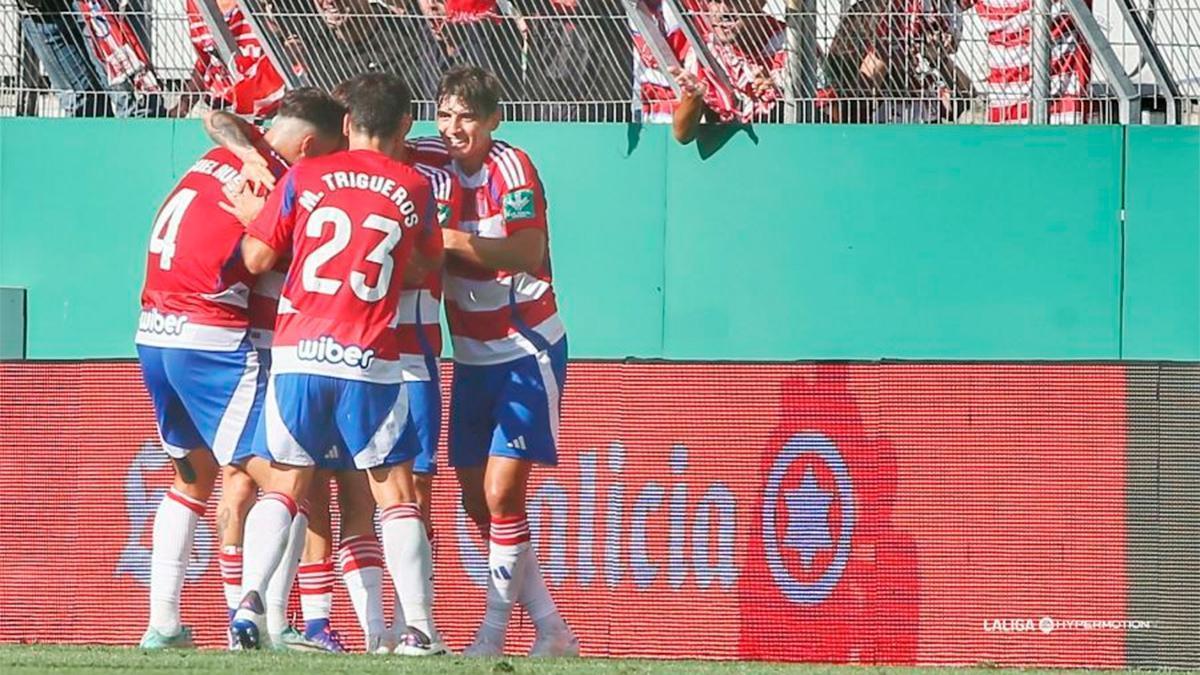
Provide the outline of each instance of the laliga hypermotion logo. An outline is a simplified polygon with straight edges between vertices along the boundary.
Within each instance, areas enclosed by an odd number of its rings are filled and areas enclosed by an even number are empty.
[[[835,445],[824,435],[817,433],[804,433],[793,436],[786,442],[771,467],[765,487],[762,516],[764,549],[767,563],[775,584],[790,602],[808,605],[820,603],[831,594],[843,574],[849,558],[855,519],[853,488],[849,471]]]
[[[155,441],[146,441],[130,464],[125,483],[125,500],[128,523],[128,538],[115,568],[115,576],[129,575],[142,585],[149,585],[150,579],[151,550],[149,541],[153,528],[155,513],[165,494],[167,481],[154,481],[161,484],[148,484],[148,478],[162,472],[169,460],[167,456]],[[206,520],[200,520],[197,524],[193,542],[192,555],[186,576],[187,581],[197,581],[209,567],[215,539],[211,526]]]

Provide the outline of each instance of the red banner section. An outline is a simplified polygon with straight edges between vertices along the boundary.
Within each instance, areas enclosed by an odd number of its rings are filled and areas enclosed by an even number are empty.
[[[782,365],[572,363],[566,392],[559,468],[535,471],[530,507],[542,567],[555,596],[589,655],[765,659],[903,664],[1123,665],[1126,633],[1139,617],[1127,616],[1125,500],[1125,374],[1121,366],[938,364]],[[135,363],[0,364],[0,617],[0,641],[135,643],[146,622],[150,530],[154,511],[170,477]],[[444,469],[435,493],[437,617],[453,648],[465,646],[483,613],[486,550],[460,512],[453,476]],[[184,615],[205,645],[221,645],[224,616],[212,516],[202,523],[184,597]],[[347,598],[339,587],[334,624],[359,645]],[[512,651],[527,649],[532,634],[523,618],[509,635]]]

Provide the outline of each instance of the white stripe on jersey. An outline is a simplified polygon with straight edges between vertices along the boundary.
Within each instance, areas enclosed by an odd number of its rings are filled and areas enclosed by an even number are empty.
[[[521,333],[514,333],[502,338],[485,341],[452,335],[453,353],[453,361],[469,365],[491,365],[510,362],[521,356],[517,352],[529,355],[535,355],[541,350]],[[552,346],[565,336],[565,329],[558,315],[555,314],[530,330],[539,335]]]
[[[272,358],[271,374],[295,373],[328,376],[341,379],[386,384],[394,384],[406,381],[427,381],[431,378],[423,355],[402,354],[396,361],[373,358],[368,368],[364,368],[308,359],[299,359],[297,346],[273,346],[271,350]]]
[[[460,277],[449,274],[445,275],[445,296],[447,300],[452,301],[462,309],[471,312],[492,311],[510,306],[510,289],[518,304],[540,299],[551,288],[551,284],[526,273],[519,273],[510,277],[498,279],[479,280]]]
[[[421,325],[439,323],[440,307],[440,302],[424,289],[402,290],[400,297],[397,313],[398,324],[417,324],[417,308],[420,307]]]
[[[515,149],[511,146],[501,142],[495,142],[489,154],[500,169],[507,188],[512,189],[526,185],[525,171]]]
[[[448,171],[422,163],[416,163],[412,166],[428,179],[431,185],[435,199],[444,202],[448,202],[450,198],[452,178]]]
[[[502,215],[498,213],[475,221],[463,220],[459,228],[467,233],[474,234],[484,238],[502,238],[506,237],[506,229],[504,220]]]
[[[211,326],[194,323],[180,315],[163,313],[156,310],[143,310],[139,318],[139,326],[135,338],[135,344],[153,347],[194,349],[204,351],[235,351],[246,337],[247,329],[243,327]]]
[[[228,305],[244,309],[248,308],[249,298],[249,290],[244,283],[239,282],[217,293],[211,294],[201,294],[202,297],[212,302]]]

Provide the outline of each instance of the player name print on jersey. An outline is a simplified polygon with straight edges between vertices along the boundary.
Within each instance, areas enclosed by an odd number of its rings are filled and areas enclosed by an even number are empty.
[[[403,185],[399,185],[392,179],[382,176],[350,171],[335,171],[321,176],[321,180],[332,190],[341,188],[367,190],[384,196],[397,206],[405,217],[404,228],[410,228],[417,224],[418,220],[415,206],[409,196],[409,192]],[[324,193],[314,194],[310,192],[301,197],[301,205],[311,211],[320,201]],[[306,198],[309,203],[305,203]]]
[[[227,184],[239,178],[240,174],[238,169],[223,163],[209,159],[200,159],[189,169],[188,173],[196,173],[211,176],[215,178],[223,185]]]

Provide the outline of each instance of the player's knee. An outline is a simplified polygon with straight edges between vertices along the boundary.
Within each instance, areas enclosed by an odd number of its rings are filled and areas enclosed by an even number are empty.
[[[523,491],[517,486],[496,482],[489,482],[484,489],[487,510],[491,516],[509,516],[523,513],[525,509]]]
[[[257,487],[253,479],[245,472],[235,467],[227,467],[222,474],[222,502],[243,513],[252,505],[257,493]]]
[[[206,451],[196,450],[181,458],[172,458],[175,471],[173,486],[176,490],[188,496],[203,502],[208,500],[213,490],[218,468],[210,453]]]

